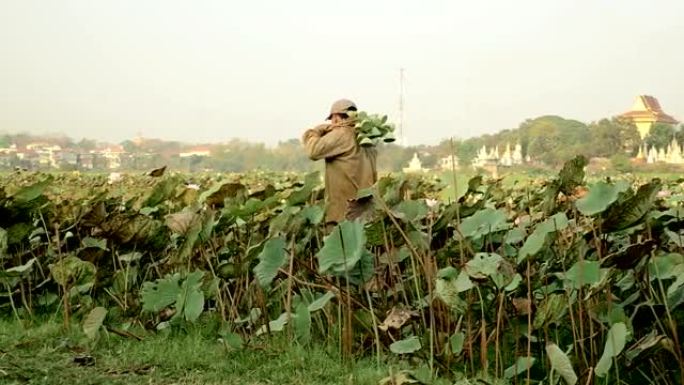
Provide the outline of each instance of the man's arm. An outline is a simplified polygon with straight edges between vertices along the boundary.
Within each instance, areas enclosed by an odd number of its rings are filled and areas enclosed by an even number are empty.
[[[307,142],[312,138],[316,137],[320,137],[324,135],[329,132],[330,132],[331,128],[331,124],[322,124],[310,129],[306,130],[302,137],[302,143],[306,146]]]
[[[325,128],[319,126],[315,128],[308,130],[304,133],[303,140],[309,159],[316,160],[335,157],[351,150],[354,144],[355,138],[348,138],[349,134],[345,129],[341,128],[335,129]]]

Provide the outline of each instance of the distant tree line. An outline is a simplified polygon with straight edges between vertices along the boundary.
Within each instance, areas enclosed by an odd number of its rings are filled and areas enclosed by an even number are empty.
[[[525,156],[529,155],[535,162],[556,166],[579,154],[589,157],[633,157],[643,144],[660,148],[667,146],[674,138],[684,144],[684,131],[680,127],[664,124],[654,124],[649,136],[642,142],[635,126],[630,122],[616,118],[603,119],[587,124],[579,121],[556,116],[544,116],[524,121],[516,128],[465,139],[446,139],[436,145],[400,146],[393,144],[380,145],[378,157],[378,169],[383,172],[398,171],[405,167],[414,153],[418,153],[424,167],[434,167],[440,159],[453,153],[458,157],[461,165],[468,165],[476,156],[479,149],[484,145],[489,149],[498,145],[501,152],[508,143],[513,147],[519,143]],[[304,172],[322,168],[321,162],[313,162],[308,159],[299,140],[295,139],[280,141],[277,145],[269,147],[264,144],[235,139],[227,143],[206,145],[211,149],[211,156],[179,157],[180,153],[191,145],[182,142],[148,139],[142,142],[125,141],[120,144],[129,155],[122,164],[123,169],[137,169],[166,165],[174,169],[189,171],[211,170],[215,171],[242,172],[251,170],[294,171]],[[99,144],[93,140],[85,139],[75,142],[66,136],[40,137],[24,134],[12,135],[0,135],[0,149],[15,144],[22,147],[31,142],[44,141],[60,145],[63,149],[87,153],[96,149]],[[144,158],[134,154],[147,154]]]
[[[453,141],[454,152],[462,163],[469,164],[476,156],[478,151],[483,145],[490,148],[498,145],[500,149],[507,144],[514,146],[519,142],[525,156],[529,155],[533,160],[552,166],[556,166],[579,154],[589,157],[603,157],[608,158],[618,155],[629,157],[635,156],[643,144],[664,149],[675,137],[680,144],[684,143],[684,131],[680,126],[658,123],[653,125],[649,134],[643,142],[634,123],[616,117],[603,119],[588,124],[575,120],[554,116],[543,116],[533,119],[527,120],[514,129],[503,130],[494,134],[488,134],[477,137]],[[452,146],[449,140],[444,140],[437,146],[435,153],[442,157],[449,154]]]

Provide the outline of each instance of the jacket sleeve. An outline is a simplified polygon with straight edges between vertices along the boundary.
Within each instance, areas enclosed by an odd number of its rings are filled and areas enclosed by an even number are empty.
[[[342,128],[334,129],[326,133],[316,128],[306,131],[303,137],[303,141],[309,158],[313,160],[327,159],[336,157],[352,150],[355,144],[355,137],[349,131]]]

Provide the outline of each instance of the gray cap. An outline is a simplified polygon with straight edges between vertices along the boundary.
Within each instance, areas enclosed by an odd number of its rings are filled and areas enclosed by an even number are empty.
[[[331,120],[333,114],[344,114],[350,111],[356,111],[357,109],[356,105],[353,101],[346,99],[340,99],[333,103],[331,107],[329,115],[326,120]]]

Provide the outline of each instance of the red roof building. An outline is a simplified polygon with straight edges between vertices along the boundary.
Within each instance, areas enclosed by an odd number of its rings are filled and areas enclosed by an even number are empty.
[[[632,109],[620,115],[620,117],[627,119],[635,123],[642,139],[643,139],[648,135],[653,124],[655,123],[678,124],[679,122],[674,118],[664,112],[659,102],[655,97],[647,95],[639,95],[636,99]]]

